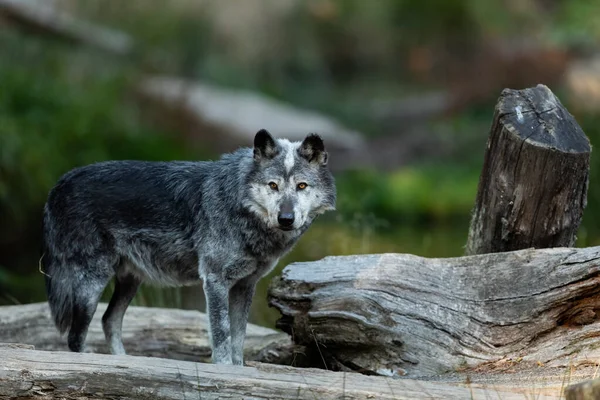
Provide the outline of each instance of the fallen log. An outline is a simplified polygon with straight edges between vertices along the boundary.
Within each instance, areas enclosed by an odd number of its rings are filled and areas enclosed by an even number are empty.
[[[133,39],[126,34],[79,19],[63,11],[59,11],[47,2],[26,0],[0,0],[0,17],[20,28],[30,32],[52,36],[70,42],[94,47],[118,55],[127,55],[133,52],[134,44]]]
[[[589,180],[590,142],[577,123],[552,92],[544,85],[523,90],[504,89],[497,104],[489,138],[466,248],[466,255],[508,251],[529,248],[570,247],[574,245],[585,206]]]
[[[394,379],[312,369],[298,369],[289,367],[259,364],[254,367],[206,364],[154,358],[46,351],[38,351],[17,346],[0,346],[0,359],[2,363],[0,370],[0,399],[62,399],[66,398],[105,399],[178,399],[265,399],[274,400],[309,399],[330,400],[337,399],[388,399],[392,400],[421,398],[444,399],[487,398],[491,396],[512,400],[532,397],[542,399],[560,399],[559,392],[555,389],[549,393],[535,388],[527,388],[512,390],[496,387],[485,388],[416,381],[405,379]]]
[[[281,276],[272,281],[269,291],[269,303],[283,314],[276,326],[292,335],[294,341],[313,352],[314,365],[380,375],[422,377],[458,371],[477,371],[492,370],[507,360],[517,360],[522,367],[543,365],[552,368],[591,364],[600,357],[600,325],[596,313],[600,306],[600,246],[582,249],[562,248],[508,252],[444,259],[431,259],[404,254],[359,255],[340,257],[328,257],[320,261],[295,263],[286,267]]]
[[[124,346],[128,354],[183,360],[210,362],[211,352],[207,330],[208,324],[206,315],[197,311],[159,308],[153,308],[130,306],[125,314],[122,335]],[[32,304],[0,307],[0,342],[9,343],[24,343],[32,345],[41,350],[68,350],[65,337],[60,336],[53,323],[47,303]],[[286,334],[248,323],[245,351],[246,360],[267,361],[274,363],[291,364],[293,354],[290,350],[292,343]],[[107,303],[100,303],[90,326],[86,342],[90,350],[97,353],[109,353],[101,326],[101,318],[107,306]]]
[[[149,76],[140,81],[135,91],[138,99],[158,123],[183,132],[191,138],[191,142],[200,140],[204,147],[208,146],[213,152],[229,152],[240,146],[252,145],[255,133],[263,128],[292,140],[302,140],[309,132],[316,132],[324,138],[330,156],[330,166],[335,169],[338,162],[345,156],[359,152],[363,149],[365,142],[360,134],[345,127],[336,121],[320,113],[310,110],[302,109],[268,97],[259,93],[218,87],[204,82],[192,81],[169,76]]]

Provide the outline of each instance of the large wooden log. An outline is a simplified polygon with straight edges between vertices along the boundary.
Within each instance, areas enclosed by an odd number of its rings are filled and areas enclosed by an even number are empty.
[[[299,108],[258,93],[215,86],[204,82],[187,80],[171,76],[148,76],[139,83],[136,90],[140,103],[152,116],[157,122],[183,132],[190,138],[192,143],[201,140],[202,146],[216,152],[229,152],[239,147],[251,145],[256,132],[263,128],[292,140],[302,140],[308,132],[317,132],[324,138],[330,157],[330,167],[337,170],[340,159],[364,151],[365,141],[360,133],[349,129],[333,119],[315,111]]]
[[[466,248],[466,255],[508,251],[528,248],[573,247],[586,203],[591,147],[588,139],[577,123],[547,86],[539,86],[523,90],[504,90],[497,104],[489,138]]]
[[[245,367],[196,363],[154,358],[42,351],[0,345],[0,399],[119,399],[123,400],[172,399],[250,399],[289,400],[388,399],[392,400],[426,398],[435,399],[454,399],[499,397],[507,400],[528,398],[547,399],[559,399],[559,391],[555,389],[549,392],[530,387],[512,390],[501,387],[482,388],[465,385],[461,386],[430,382],[420,382],[406,379],[396,380],[350,373],[259,364],[255,367]]]
[[[130,306],[125,316],[122,337],[127,354],[167,358],[183,360],[209,362],[211,355],[211,350],[207,330],[208,324],[206,315],[197,311],[159,308],[151,308]],[[9,343],[26,343],[43,350],[67,350],[66,338],[60,337],[52,321],[47,303],[0,307],[0,342]],[[293,356],[289,351],[291,341],[286,334],[249,323],[245,345],[245,356],[247,360],[253,360],[289,364]],[[86,342],[92,352],[109,353],[101,326],[101,318],[107,306],[107,303],[100,303],[90,326]]]
[[[595,311],[600,308],[600,247],[580,249],[561,248],[497,253],[446,259],[430,259],[404,254],[395,254],[331,257],[315,262],[295,263],[285,268],[281,276],[273,280],[269,292],[269,302],[283,314],[277,326],[291,334],[295,342],[307,346],[314,356],[314,364],[383,375],[429,376],[455,371],[478,371],[493,370],[517,360],[519,368],[532,367],[561,368],[592,363],[600,357],[600,325]]]

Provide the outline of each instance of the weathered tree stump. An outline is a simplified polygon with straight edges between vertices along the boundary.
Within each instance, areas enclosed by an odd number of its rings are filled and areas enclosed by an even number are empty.
[[[444,259],[429,259],[411,255],[395,254],[331,257],[315,262],[295,263],[285,268],[280,278],[274,279],[270,287],[269,302],[283,314],[277,326],[291,334],[295,342],[313,350],[314,365],[381,375],[405,375],[411,377],[422,377],[463,370],[484,370],[510,359],[519,361],[519,367],[537,367],[540,362],[548,368],[585,364],[600,357],[600,323],[595,312],[600,308],[600,246],[582,249],[562,248],[508,252]]]
[[[211,351],[207,329],[208,325],[206,315],[197,311],[172,309],[139,307],[130,306],[124,318],[122,337],[126,351],[131,355],[139,355],[193,361],[210,362]],[[32,304],[0,307],[0,343],[23,343],[32,345],[41,350],[68,350],[65,337],[60,336],[53,323],[47,303]],[[247,360],[266,361],[277,363],[290,364],[292,359],[291,342],[287,335],[271,329],[249,324],[247,328],[247,335],[245,345],[245,356]],[[108,353],[108,348],[106,344],[100,320],[108,304],[100,303],[90,326],[86,342],[92,352]]]
[[[259,364],[254,367],[206,364],[154,358],[77,353],[41,351],[0,344],[0,399],[81,399],[98,400],[103,399],[144,400],[153,399],[170,400],[191,399],[214,400],[218,399],[321,400],[347,399],[364,400],[372,399],[393,400],[427,398],[432,399],[500,398],[510,400],[527,398],[546,399],[560,399],[556,388],[549,395],[531,388],[513,389],[495,386],[486,388],[430,382],[420,382],[406,379],[400,380],[311,369],[299,369],[288,367]]]
[[[591,147],[588,139],[574,119],[550,90],[543,85],[523,90],[504,89],[497,104],[489,138],[466,248],[466,255],[490,253],[530,248],[573,247],[586,203]]]

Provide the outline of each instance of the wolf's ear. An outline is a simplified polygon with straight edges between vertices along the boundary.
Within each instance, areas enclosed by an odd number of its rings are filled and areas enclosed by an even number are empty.
[[[264,129],[260,129],[256,134],[254,140],[254,159],[258,161],[262,159],[270,159],[274,157],[277,153],[277,145],[275,141],[268,131]]]
[[[318,164],[323,166],[327,165],[328,158],[328,154],[325,150],[324,143],[320,136],[314,133],[310,133],[304,140],[298,150],[300,155],[306,159],[310,162],[318,163]]]

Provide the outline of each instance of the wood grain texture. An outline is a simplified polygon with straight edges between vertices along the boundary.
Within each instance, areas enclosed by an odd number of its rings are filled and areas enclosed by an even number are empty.
[[[354,370],[370,374],[424,377],[455,371],[481,370],[507,360],[519,360],[523,365],[557,367],[594,363],[600,356],[600,325],[595,314],[600,307],[600,246],[583,249],[562,248],[520,251],[443,259],[431,259],[405,254],[391,254],[331,257],[315,262],[295,263],[285,268],[281,277],[272,281],[269,294],[269,302],[283,314],[277,326],[291,334],[295,342],[311,348],[318,356],[314,362],[334,368]]]
[[[433,399],[501,398],[506,400],[534,398],[541,399],[559,399],[559,391],[555,390],[548,392],[533,388],[511,390],[499,387],[484,388],[400,379],[366,376],[360,374],[259,364],[255,367],[245,367],[196,363],[155,358],[78,353],[39,351],[0,345],[0,359],[2,363],[0,370],[0,399],[111,399],[127,400],[156,399],[166,400],[195,399],[210,400],[217,399],[314,400],[365,399],[392,400],[426,398]]]
[[[208,324],[206,315],[197,311],[159,308],[151,308],[130,306],[125,316],[123,326],[123,343],[128,354],[206,362],[210,361],[211,352],[207,330]],[[52,321],[47,302],[24,305],[0,307],[0,342],[30,344],[41,350],[68,350],[65,337],[60,337]],[[287,363],[292,355],[282,353],[280,348],[289,348],[291,341],[286,334],[249,323],[247,330],[247,336],[245,344],[245,355],[247,360],[254,360]],[[101,318],[107,306],[107,303],[100,303],[90,326],[87,341],[91,351],[101,353],[109,353],[101,326]]]
[[[542,85],[536,87],[520,90],[505,89],[498,100],[489,137],[466,249],[467,255],[507,251],[530,248],[573,247],[586,203],[589,177],[589,166],[591,147],[588,139],[575,120],[548,87]]]

